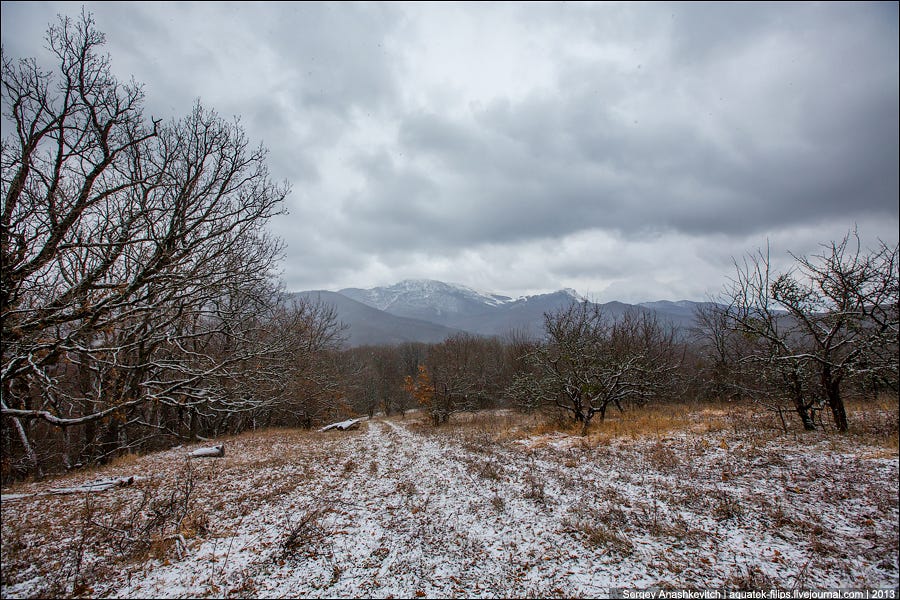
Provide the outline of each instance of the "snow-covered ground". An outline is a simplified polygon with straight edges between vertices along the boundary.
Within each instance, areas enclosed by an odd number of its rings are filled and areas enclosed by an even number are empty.
[[[898,588],[898,461],[895,451],[854,445],[835,436],[806,437],[715,426],[646,436],[594,440],[558,433],[516,435],[507,428],[462,426],[433,430],[411,419],[371,420],[352,432],[268,431],[227,439],[225,458],[187,459],[188,447],[124,461],[94,473],[95,480],[136,475],[147,478],[100,493],[48,495],[46,490],[90,484],[89,474],[71,475],[60,481],[18,486],[3,496],[2,597],[31,597],[51,594],[126,597],[490,597],[603,596],[612,588]],[[155,536],[150,546],[136,543],[141,536]]]

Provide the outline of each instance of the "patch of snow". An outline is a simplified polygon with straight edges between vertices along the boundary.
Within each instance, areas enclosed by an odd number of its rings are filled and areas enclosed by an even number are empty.
[[[586,298],[580,294],[575,290],[571,288],[565,288],[559,291],[571,297],[580,302],[586,302],[588,298]]]

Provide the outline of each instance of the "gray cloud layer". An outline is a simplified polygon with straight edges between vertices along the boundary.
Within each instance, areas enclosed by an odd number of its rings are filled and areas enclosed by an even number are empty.
[[[513,294],[568,287],[606,299],[700,298],[721,288],[732,257],[771,241],[776,254],[809,252],[857,224],[864,239],[896,242],[898,223],[898,4],[523,4],[96,4],[87,3],[108,38],[114,68],[147,84],[148,112],[166,116],[184,114],[197,96],[224,115],[239,114],[249,134],[269,146],[273,173],[293,183],[289,215],[272,226],[289,243],[284,275],[289,289],[364,287],[408,277],[434,277]],[[81,5],[3,3],[3,52],[20,56],[40,53],[39,38],[56,13],[76,14]]]

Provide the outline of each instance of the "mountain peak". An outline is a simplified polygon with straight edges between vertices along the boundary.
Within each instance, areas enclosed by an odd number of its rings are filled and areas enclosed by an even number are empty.
[[[477,298],[484,299],[490,303],[499,298],[508,299],[508,297],[476,289],[466,285],[450,282],[446,282],[430,279],[405,279],[391,286],[388,286],[384,289],[402,289],[411,291],[418,290],[425,292],[434,292],[439,291],[461,293]]]
[[[419,309],[431,309],[439,315],[448,313],[465,312],[473,309],[496,306],[513,300],[509,297],[480,291],[461,284],[449,283],[431,279],[405,279],[392,285],[365,289],[349,288],[338,291],[341,294],[382,310],[388,310],[399,305],[413,307],[412,312],[417,314],[417,319],[427,316]]]
[[[477,290],[465,285],[450,283],[429,279],[406,279],[391,285],[367,289],[349,288],[340,290],[339,294],[396,316],[418,319],[471,332],[490,335],[500,334],[513,330],[528,330],[532,333],[538,333],[545,312],[555,310],[574,301],[584,301],[583,297],[573,290],[561,290],[553,293],[517,298]]]
[[[571,297],[579,302],[584,302],[588,300],[572,288],[564,288],[558,291]]]

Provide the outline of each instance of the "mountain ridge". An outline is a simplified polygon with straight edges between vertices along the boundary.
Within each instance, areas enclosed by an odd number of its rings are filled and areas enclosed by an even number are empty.
[[[339,321],[347,326],[346,341],[351,346],[379,345],[386,344],[392,345],[410,342],[437,343],[462,331],[425,321],[397,316],[356,301],[333,291],[321,290],[311,290],[287,294],[291,298],[304,298],[313,302],[323,302],[334,307]]]
[[[544,315],[563,309],[575,302],[589,301],[574,290],[566,289],[514,298],[500,294],[477,290],[468,286],[427,279],[406,279],[391,285],[368,288],[345,288],[338,291],[316,290],[293,293],[333,305],[341,321],[348,326],[348,343],[352,346],[415,342],[434,343],[463,332],[485,336],[501,336],[514,333],[531,337],[543,336]],[[696,307],[705,303],[682,300],[676,301],[661,300],[634,304],[613,301],[599,304],[611,318],[620,318],[629,311],[651,311],[663,321],[684,329],[694,325]]]

